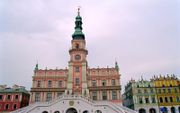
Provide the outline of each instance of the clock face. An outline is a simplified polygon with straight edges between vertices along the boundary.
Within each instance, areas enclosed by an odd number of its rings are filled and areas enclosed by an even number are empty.
[[[78,54],[79,55],[75,55],[75,60],[80,60],[81,58],[82,57]]]

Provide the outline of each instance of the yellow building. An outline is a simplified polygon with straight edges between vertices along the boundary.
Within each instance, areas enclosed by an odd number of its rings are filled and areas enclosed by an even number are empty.
[[[165,113],[180,113],[180,80],[176,77],[174,75],[168,76],[170,75],[165,76],[161,76],[161,74],[159,77],[155,77],[151,80],[154,82],[156,90],[156,92],[158,100],[158,105],[160,109],[160,111],[164,112]]]

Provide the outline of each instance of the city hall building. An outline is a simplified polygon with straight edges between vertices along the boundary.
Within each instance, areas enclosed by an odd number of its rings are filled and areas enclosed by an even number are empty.
[[[122,106],[121,103],[122,103],[121,92],[120,77],[119,68],[117,62],[115,62],[115,66],[110,68],[109,67],[103,68],[97,67],[99,68],[89,68],[87,59],[88,51],[86,48],[86,43],[85,36],[82,31],[82,19],[80,15],[79,8],[78,13],[75,19],[75,31],[72,35],[71,45],[71,49],[69,51],[70,59],[68,63],[68,68],[62,69],[39,69],[38,64],[36,66],[34,71],[32,88],[31,89],[30,106],[15,112],[30,113],[126,113],[134,113],[134,111]]]

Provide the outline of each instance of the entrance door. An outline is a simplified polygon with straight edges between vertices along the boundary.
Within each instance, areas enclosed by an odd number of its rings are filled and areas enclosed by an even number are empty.
[[[78,113],[76,109],[74,108],[70,108],[65,112],[68,113]]]

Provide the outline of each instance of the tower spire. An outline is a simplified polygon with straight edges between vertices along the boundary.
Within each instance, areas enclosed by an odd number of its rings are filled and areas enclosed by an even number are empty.
[[[80,8],[82,7],[78,6],[78,16],[80,16]]]
[[[118,70],[119,70],[119,67],[117,61],[115,59],[115,69]]]
[[[78,12],[76,17],[75,20],[75,31],[72,35],[72,38],[75,39],[85,39],[85,37],[82,31],[83,27],[82,29],[82,23],[83,25],[82,20],[82,19],[80,15],[80,5],[78,8]]]

